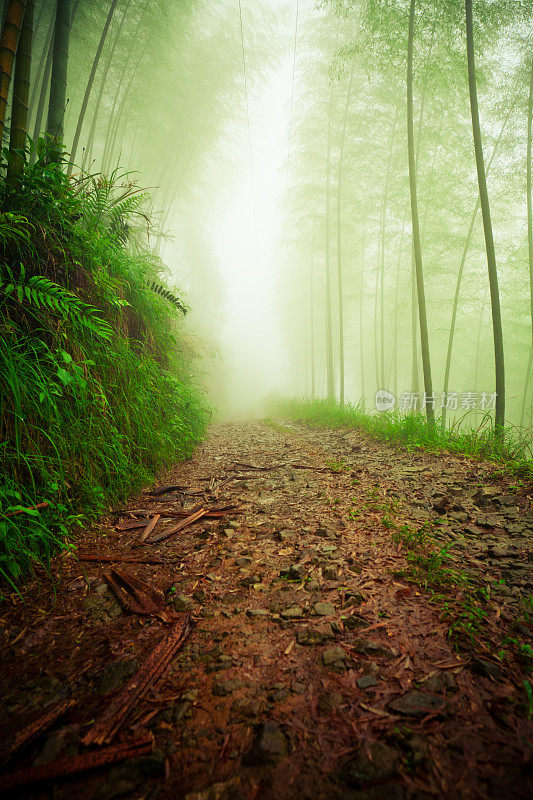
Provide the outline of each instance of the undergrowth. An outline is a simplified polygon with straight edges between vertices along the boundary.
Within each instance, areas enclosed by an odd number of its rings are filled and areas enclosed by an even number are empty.
[[[0,577],[13,586],[36,562],[46,566],[53,551],[67,544],[72,529],[98,514],[152,476],[161,467],[189,455],[202,435],[205,419],[201,396],[191,377],[191,354],[179,325],[186,307],[179,293],[166,284],[164,267],[146,245],[147,197],[125,173],[114,172],[111,176],[87,175],[68,180],[59,165],[50,163],[43,148],[35,164],[26,166],[21,181],[13,191],[0,185]]]
[[[279,408],[282,415],[291,419],[311,425],[333,427],[350,427],[357,428],[380,440],[400,445],[411,450],[423,449],[471,456],[481,460],[491,460],[499,463],[504,471],[528,479],[533,478],[533,463],[530,441],[516,429],[506,429],[502,440],[495,438],[491,420],[488,413],[479,427],[471,427],[464,418],[448,425],[443,431],[438,422],[432,430],[428,425],[426,416],[420,413],[402,413],[398,411],[367,413],[363,403],[341,405],[325,400],[306,401],[294,399],[284,401]]]

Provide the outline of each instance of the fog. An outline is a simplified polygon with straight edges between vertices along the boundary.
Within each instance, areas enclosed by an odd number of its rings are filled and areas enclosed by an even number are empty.
[[[481,3],[474,8],[475,74],[489,205],[479,210],[479,175],[475,158],[463,4],[415,3],[413,41],[413,159],[420,251],[413,250],[413,214],[406,115],[409,2],[384,3],[241,0],[163,2],[156,18],[141,0],[117,3],[89,99],[75,163],[90,171],[110,173],[117,165],[151,194],[149,245],[168,267],[171,283],[186,296],[191,309],[183,324],[190,355],[213,409],[221,415],[261,415],[272,396],[322,397],[356,403],[363,397],[369,410],[375,410],[378,391],[385,406],[411,410],[432,394],[436,417],[446,405],[451,420],[468,416],[474,424],[494,410],[497,373],[505,376],[505,417],[511,425],[531,424],[531,330],[533,310],[530,292],[532,250],[527,223],[528,103],[530,120],[531,8],[525,4]],[[64,146],[70,150],[95,52],[110,4],[83,0],[73,20]],[[52,3],[44,3],[35,33],[37,51],[44,53]],[[495,373],[495,307],[501,306],[503,357]],[[496,247],[490,290],[486,242],[490,225]],[[453,339],[449,336],[456,297]]]

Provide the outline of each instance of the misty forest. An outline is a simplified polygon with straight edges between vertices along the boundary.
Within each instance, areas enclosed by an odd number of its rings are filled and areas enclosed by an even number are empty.
[[[533,0],[35,0],[2,0],[0,47],[0,793],[35,800],[166,800],[529,800],[533,795],[533,23]]]

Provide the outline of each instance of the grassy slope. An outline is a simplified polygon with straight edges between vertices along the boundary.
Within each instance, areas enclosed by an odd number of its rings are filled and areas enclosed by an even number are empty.
[[[190,375],[190,360],[179,329],[180,309],[150,286],[164,286],[163,266],[148,250],[136,245],[135,225],[146,220],[142,212],[146,199],[125,175],[68,181],[58,167],[47,164],[44,154],[33,167],[27,166],[23,182],[14,193],[1,186],[0,241],[2,260],[0,264],[0,575],[12,584],[35,562],[45,563],[57,547],[67,542],[70,530],[126,495],[163,465],[189,455],[202,434],[205,418],[200,395]],[[50,503],[45,510],[16,512],[43,501]]]
[[[502,444],[495,440],[489,417],[478,428],[473,428],[464,423],[450,425],[443,431],[437,423],[434,431],[429,430],[426,417],[421,414],[401,414],[397,412],[367,414],[362,404],[340,406],[325,400],[306,401],[300,400],[287,400],[281,406],[281,413],[292,419],[319,426],[340,427],[356,427],[381,440],[411,448],[421,448],[469,455],[475,458],[498,461],[507,470],[531,479],[533,475],[533,465],[528,441],[507,432]]]

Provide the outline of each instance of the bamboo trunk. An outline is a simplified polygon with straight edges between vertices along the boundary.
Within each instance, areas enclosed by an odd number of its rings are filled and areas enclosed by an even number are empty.
[[[28,131],[28,109],[30,82],[34,8],[34,0],[28,0],[26,6],[22,27],[18,43],[15,66],[9,148],[10,152],[10,158],[7,174],[7,184],[12,188],[16,185],[24,169],[25,153]]]
[[[76,156],[77,150],[85,116],[94,80],[99,63],[101,55],[118,0],[112,0],[111,5],[106,20],[95,55],[83,99],[78,119],[67,170],[67,174],[71,175]]]
[[[527,134],[526,167],[526,193],[527,215],[528,249],[530,293],[531,333],[532,337],[525,382],[520,421],[520,425],[523,426],[524,422],[525,407],[531,371],[533,363],[533,214],[532,191],[532,166],[531,162],[532,152],[532,128],[533,106],[533,56],[531,59],[528,107]]]
[[[411,0],[410,6],[407,66],[407,124],[408,146],[409,182],[410,188],[413,246],[419,315],[421,347],[427,420],[430,428],[434,428],[434,406],[428,333],[420,233],[417,196],[417,182],[415,162],[415,150],[413,120],[413,55],[415,12],[415,0]]]
[[[3,143],[8,96],[17,49],[26,7],[26,0],[9,0],[6,10],[0,41],[0,150]]]
[[[473,25],[472,0],[465,0],[468,77],[474,148],[484,232],[491,302],[494,346],[496,396],[494,429],[496,438],[503,439],[505,419],[505,373],[503,339],[497,269],[489,200],[487,188],[478,105],[476,79]]]
[[[53,44],[50,91],[46,132],[50,140],[50,156],[52,160],[59,161],[61,157],[64,128],[64,117],[66,106],[66,99],[68,64],[70,31],[72,14],[71,9],[71,0],[57,0]]]

